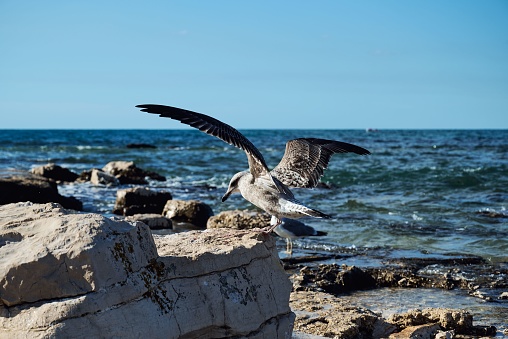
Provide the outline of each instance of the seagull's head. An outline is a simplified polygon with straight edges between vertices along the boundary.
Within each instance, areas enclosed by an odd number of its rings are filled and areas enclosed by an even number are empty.
[[[243,171],[245,172],[240,172],[235,174],[230,181],[229,186],[227,191],[222,198],[222,202],[226,201],[232,193],[239,192],[239,185],[240,181],[245,175],[249,173],[248,171]]]

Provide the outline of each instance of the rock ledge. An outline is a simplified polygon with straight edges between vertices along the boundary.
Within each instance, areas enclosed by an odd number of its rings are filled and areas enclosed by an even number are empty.
[[[153,238],[146,224],[112,220],[96,214],[75,213],[64,209],[58,204],[17,203],[0,207],[0,338],[91,337],[121,337],[180,338],[185,337],[286,338],[291,336],[294,316],[289,307],[290,282],[279,261],[273,238],[250,232],[217,230],[197,231]]]

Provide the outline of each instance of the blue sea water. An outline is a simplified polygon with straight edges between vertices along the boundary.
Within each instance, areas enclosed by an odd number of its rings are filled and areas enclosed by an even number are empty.
[[[361,130],[243,130],[244,134],[258,147],[270,167],[276,166],[284,152],[286,141],[298,137],[315,137],[338,140],[356,144],[371,151],[372,155],[338,154],[333,157],[322,180],[328,187],[294,190],[296,197],[308,205],[334,216],[332,220],[306,219],[305,223],[328,233],[326,237],[314,238],[304,241],[303,246],[327,249],[337,246],[370,247],[382,247],[438,253],[462,253],[478,255],[492,261],[508,263],[508,130],[383,130],[368,133]],[[167,177],[167,182],[150,181],[152,188],[170,190],[175,199],[198,199],[210,204],[216,214],[223,210],[256,209],[237,194],[223,204],[219,201],[232,175],[248,167],[245,153],[197,130],[0,130],[0,170],[17,169],[27,170],[51,162],[78,172],[95,167],[101,168],[110,161],[119,160],[133,161],[141,168],[157,172]],[[94,187],[87,183],[75,183],[58,186],[62,195],[72,195],[83,201],[85,210],[110,215],[115,201],[117,187]],[[132,149],[125,146],[130,143],[145,143],[155,145],[156,149]]]
[[[390,256],[407,256],[453,254],[467,254],[478,255],[497,263],[508,264],[508,130],[383,130],[368,133],[360,130],[243,130],[244,134],[258,147],[270,167],[276,166],[284,153],[286,141],[297,137],[317,137],[354,143],[371,151],[372,155],[338,154],[333,157],[322,180],[327,186],[313,189],[294,189],[295,196],[309,206],[333,215],[333,220],[307,219],[303,221],[317,229],[328,232],[327,236],[297,240],[296,250],[334,251],[343,248],[373,248]],[[0,130],[0,174],[15,169],[27,170],[52,162],[78,173],[93,168],[101,168],[110,161],[119,160],[134,161],[140,168],[157,172],[167,177],[167,182],[150,181],[151,188],[169,190],[175,199],[197,199],[208,203],[216,214],[224,210],[256,208],[236,194],[224,203],[219,202],[232,175],[248,167],[244,152],[196,130]],[[359,292],[349,297],[351,301],[384,313],[402,312],[415,307],[462,307],[474,312],[475,321],[498,327],[498,337],[503,337],[502,330],[507,328],[505,303],[485,303],[462,292],[392,289]],[[111,216],[118,187],[93,186],[88,183],[72,183],[58,186],[60,194],[78,197],[84,204],[84,210]],[[157,148],[132,149],[125,146],[130,143],[154,144]],[[340,262],[362,266],[361,257],[353,257]],[[366,258],[368,266],[381,259]]]

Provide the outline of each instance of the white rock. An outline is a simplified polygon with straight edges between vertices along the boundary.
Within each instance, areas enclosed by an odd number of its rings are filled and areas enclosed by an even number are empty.
[[[93,168],[95,169],[92,169],[90,180],[91,184],[96,185],[102,185],[117,186],[120,184],[118,179],[114,176],[107,173],[101,170],[97,169]]]
[[[238,231],[210,230],[202,232],[191,232],[153,238],[147,226],[142,223],[132,224],[122,221],[116,221],[94,214],[79,214],[64,210],[57,204],[18,203],[0,206],[0,338],[35,338],[58,337],[66,338],[111,337],[133,338],[228,337],[282,338],[291,336],[293,315],[289,308],[290,282],[280,264],[273,239],[258,239],[259,234]]]

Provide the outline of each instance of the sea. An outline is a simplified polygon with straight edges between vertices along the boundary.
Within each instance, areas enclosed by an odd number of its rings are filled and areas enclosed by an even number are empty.
[[[339,248],[378,248],[394,250],[406,256],[416,256],[430,253],[440,255],[462,254],[480,256],[493,263],[508,264],[508,130],[240,130],[262,153],[269,167],[275,167],[283,156],[287,140],[303,137],[331,139],[352,143],[368,149],[372,155],[338,154],[333,156],[318,188],[293,190],[297,198],[308,206],[332,215],[332,219],[307,219],[301,220],[318,230],[327,232],[327,236],[308,238],[295,241],[295,250],[332,252]],[[0,171],[27,170],[49,163],[54,163],[78,173],[93,168],[101,168],[109,162],[118,160],[133,161],[140,168],[156,172],[167,177],[166,181],[150,181],[149,186],[154,189],[170,191],[175,199],[198,199],[210,205],[215,214],[225,210],[242,209],[257,210],[237,193],[221,204],[221,199],[233,174],[249,168],[244,152],[217,139],[193,129],[162,130],[0,130]],[[85,212],[93,212],[111,216],[118,187],[93,186],[88,183],[59,184],[59,192],[63,195],[74,196],[83,202]],[[156,148],[127,148],[132,143],[152,145]]]

